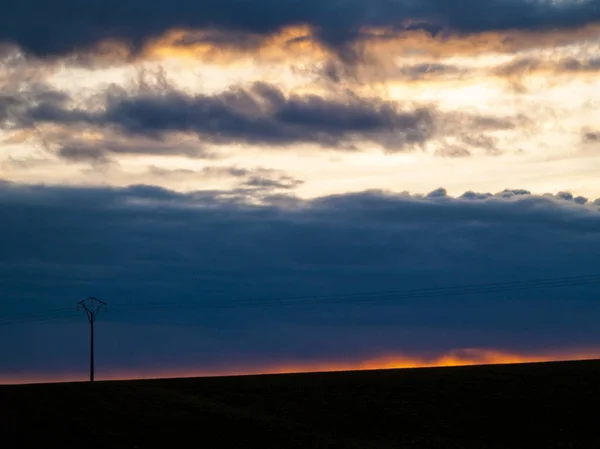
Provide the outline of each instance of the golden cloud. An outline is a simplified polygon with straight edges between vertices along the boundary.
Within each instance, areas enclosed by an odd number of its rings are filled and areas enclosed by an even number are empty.
[[[558,47],[595,39],[600,31],[600,23],[576,29],[566,29],[547,31],[525,31],[487,32],[475,34],[460,34],[449,32],[433,35],[424,30],[398,30],[383,28],[364,28],[360,30],[360,38],[344,48],[351,49],[356,58],[355,63],[369,63],[373,59],[378,61],[401,57],[419,60],[462,56],[466,57],[487,54],[509,54],[524,50]],[[174,29],[146,43],[135,59],[185,59],[223,64],[235,64],[243,60],[251,59],[266,62],[290,63],[302,58],[321,61],[341,56],[334,49],[323,46],[310,26],[296,26],[283,29],[271,35],[226,32],[213,30]],[[112,41],[99,43],[92,53],[105,59],[114,58],[126,60],[133,58],[130,48],[123,43]]]
[[[320,59],[331,56],[331,52],[318,43],[309,27],[289,27],[271,36],[225,34],[207,31],[183,30],[173,30],[158,38],[147,43],[142,52],[141,58],[160,59],[175,58],[207,61],[225,64],[234,64],[242,59],[250,58],[265,61],[285,61],[302,57]]]

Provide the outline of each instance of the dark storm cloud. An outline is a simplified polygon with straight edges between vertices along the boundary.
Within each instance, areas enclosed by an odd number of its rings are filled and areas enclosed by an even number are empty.
[[[330,149],[355,150],[366,143],[376,144],[389,152],[407,151],[420,147],[430,140],[451,136],[458,137],[466,146],[491,148],[495,142],[481,133],[498,130],[509,130],[522,123],[524,118],[483,116],[437,111],[434,107],[425,105],[402,109],[400,104],[373,97],[362,97],[348,90],[325,96],[314,94],[285,94],[277,87],[264,83],[255,83],[249,87],[235,87],[214,95],[194,95],[166,86],[158,89],[130,92],[114,87],[104,97],[103,104],[87,109],[70,105],[63,97],[50,91],[22,98],[13,95],[5,109],[12,112],[11,125],[25,127],[47,123],[63,126],[66,131],[60,140],[58,154],[67,159],[96,161],[105,159],[111,154],[125,153],[156,154],[183,154],[192,157],[211,157],[206,151],[183,145],[178,148],[167,137],[173,133],[196,134],[201,144],[244,144],[283,147],[306,143]],[[83,127],[102,132],[106,137],[95,141],[83,141],[71,136],[70,127],[76,130]]]
[[[253,361],[312,358],[358,358],[383,354],[470,347],[528,348],[596,343],[599,335],[595,318],[600,311],[599,286],[589,285],[521,291],[332,304],[195,310],[190,304],[232,305],[244,298],[257,299],[401,290],[591,274],[600,264],[600,210],[597,205],[580,205],[574,195],[536,196],[518,188],[493,194],[469,193],[454,199],[442,188],[424,196],[370,192],[323,197],[307,201],[282,197],[267,205],[254,205],[240,193],[213,192],[179,193],[152,186],[133,186],[125,189],[36,187],[5,183],[0,186],[0,277],[3,286],[0,305],[4,318],[19,313],[65,307],[71,310],[75,301],[93,295],[109,302],[109,310],[98,323],[98,375],[107,369],[187,367]],[[3,373],[53,369],[74,372],[85,369],[85,320],[0,327],[0,351]],[[173,304],[160,312],[133,312],[128,306],[150,308],[162,304]]]
[[[398,133],[395,145],[401,147],[407,144],[421,143],[427,140],[433,132],[433,119],[428,110],[417,110],[413,112],[401,112],[394,103],[376,99],[362,98],[353,94],[340,98],[327,98],[316,95],[286,95],[275,86],[258,83],[248,90],[238,89],[214,96],[188,96],[176,91],[170,91],[162,96],[136,97],[130,98],[121,96],[109,101],[109,109],[99,119],[100,123],[118,124],[131,132],[149,133],[153,131],[186,131],[195,132],[215,143],[229,143],[237,141],[259,144],[283,145],[304,142],[310,142],[333,146],[344,145],[355,135],[378,142],[381,134]]]
[[[242,143],[277,146],[305,143],[312,143],[324,146],[352,149],[357,141],[370,141],[384,146],[390,150],[401,150],[408,146],[423,143],[433,136],[435,126],[433,113],[425,108],[404,112],[395,103],[374,98],[364,98],[350,92],[330,97],[315,95],[286,95],[277,87],[263,83],[256,83],[249,88],[236,88],[214,95],[192,95],[170,88],[157,92],[131,94],[115,88],[107,95],[105,107],[95,110],[73,108],[65,105],[62,98],[36,98],[25,112],[20,107],[15,114],[21,123],[52,123],[68,126],[86,125],[100,127],[113,127],[131,135],[159,138],[165,133],[174,132],[196,133],[202,141],[215,144]],[[68,146],[61,152],[64,157],[95,159],[101,157],[106,150],[94,143],[93,148]],[[117,147],[112,152],[132,152]]]
[[[600,17],[600,0],[562,2],[511,0],[407,0],[401,1],[379,0],[364,1],[360,0],[252,0],[248,1],[226,0],[195,1],[185,0],[155,0],[144,2],[133,0],[109,0],[83,4],[76,0],[56,0],[49,2],[38,0],[23,0],[6,4],[0,16],[0,40],[17,43],[30,52],[41,55],[67,53],[107,39],[125,40],[135,46],[172,28],[206,29],[212,31],[221,45],[227,33],[265,36],[289,25],[307,24],[313,27],[323,42],[340,48],[360,35],[359,29],[365,26],[407,27],[427,30],[433,33],[446,29],[462,33],[516,29],[534,30],[581,26],[598,21]]]
[[[324,276],[364,270],[366,278],[376,272],[398,275],[423,269],[441,274],[461,271],[466,279],[485,272],[492,265],[499,263],[495,258],[514,252],[513,267],[504,267],[509,271],[527,265],[541,269],[560,267],[559,253],[573,251],[583,244],[592,245],[572,262],[581,269],[594,253],[590,248],[600,244],[600,212],[597,207],[578,205],[579,199],[567,191],[551,196],[536,196],[525,190],[510,189],[494,194],[466,193],[463,198],[451,198],[443,188],[424,196],[396,195],[374,192],[329,196],[301,202],[290,208],[271,205],[259,206],[222,200],[218,192],[179,193],[158,187],[139,185],[124,189],[27,187],[5,182],[0,189],[0,205],[5,219],[0,226],[3,251],[0,259],[3,269],[19,266],[34,270],[41,268],[61,271],[60,266],[72,266],[74,271],[65,276],[78,275],[78,266],[97,267],[100,277],[123,270],[148,281],[155,276],[147,270],[158,270],[175,281],[187,276],[173,268],[216,270],[254,272],[259,266],[279,272],[298,271],[298,278],[315,276],[318,284]],[[528,249],[519,251],[522,239],[530,241]],[[455,263],[459,255],[466,265],[459,267]],[[223,245],[235,250],[235,254],[222,251]],[[499,251],[495,255],[488,252],[492,247]],[[576,247],[564,246],[568,240]]]

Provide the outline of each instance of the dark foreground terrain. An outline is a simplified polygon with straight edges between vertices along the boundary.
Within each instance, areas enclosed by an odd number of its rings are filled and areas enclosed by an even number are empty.
[[[406,448],[417,449],[440,448],[480,449],[493,448],[600,448],[600,428],[598,412],[600,405],[600,361],[382,371],[213,378],[7,386],[0,387],[0,438],[5,448],[151,448],[172,449],[195,448]]]

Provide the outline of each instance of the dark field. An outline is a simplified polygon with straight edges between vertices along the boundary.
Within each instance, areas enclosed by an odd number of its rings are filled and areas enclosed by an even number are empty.
[[[151,448],[172,449],[195,448],[412,448],[417,449],[440,448],[480,449],[493,448],[600,448],[600,426],[598,419],[600,392],[600,361],[571,362],[428,369],[187,379],[8,386],[0,386],[0,427],[3,448]]]

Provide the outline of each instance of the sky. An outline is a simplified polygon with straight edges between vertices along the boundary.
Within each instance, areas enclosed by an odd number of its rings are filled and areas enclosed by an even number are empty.
[[[75,303],[93,295],[109,304],[96,321],[96,371],[98,379],[509,362],[600,357],[600,334],[595,319],[600,311],[600,83],[600,0],[209,0],[117,0],[98,2],[23,0],[4,7],[0,22],[0,383],[84,379],[88,369],[89,324]]]

